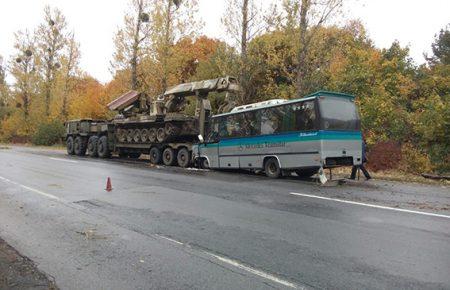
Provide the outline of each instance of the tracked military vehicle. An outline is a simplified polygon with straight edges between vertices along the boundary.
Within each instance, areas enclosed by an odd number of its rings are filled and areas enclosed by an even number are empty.
[[[198,136],[203,134],[211,112],[211,106],[207,96],[211,92],[224,92],[228,95],[237,93],[240,89],[236,79],[231,76],[214,79],[182,84],[172,87],[156,98],[153,98],[142,92],[130,91],[116,99],[107,105],[110,110],[118,112],[113,120],[108,121],[84,119],[66,122],[66,132],[67,150],[69,154],[84,155],[88,152],[89,156],[106,158],[114,154],[124,157],[136,158],[143,154],[150,154],[150,160],[152,164],[178,165],[185,168],[191,164],[192,145],[198,143]],[[192,96],[196,97],[196,108],[194,116],[183,113],[188,98]]]

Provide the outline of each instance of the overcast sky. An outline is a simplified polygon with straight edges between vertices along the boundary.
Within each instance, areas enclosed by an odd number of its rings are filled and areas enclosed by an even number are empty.
[[[70,27],[75,31],[76,37],[80,43],[82,52],[81,67],[91,75],[103,82],[110,80],[109,63],[114,49],[112,39],[115,32],[123,21],[123,16],[128,4],[128,0],[2,0],[0,6],[0,54],[6,59],[13,53],[14,31],[27,29],[32,30],[42,21],[44,5],[48,5],[59,8],[66,17]],[[347,4],[344,10],[346,19],[359,18],[365,25],[370,36],[378,47],[382,48],[389,47],[392,42],[397,39],[403,45],[410,45],[411,55],[417,63],[424,63],[423,52],[430,52],[430,46],[436,33],[450,22],[450,0],[347,0]],[[205,23],[204,32],[207,36],[224,39],[224,34],[220,19],[224,12],[225,0],[200,0],[200,15]],[[259,0],[266,4],[272,0]]]

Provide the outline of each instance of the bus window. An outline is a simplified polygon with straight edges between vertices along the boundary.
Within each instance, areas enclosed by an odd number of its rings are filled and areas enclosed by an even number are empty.
[[[306,101],[300,103],[294,104],[292,107],[293,114],[295,115],[295,131],[308,131],[316,129],[316,114],[315,110],[314,101]]]
[[[258,115],[256,111],[249,111],[251,112],[246,112],[242,114],[243,119],[242,122],[242,130],[243,136],[252,136],[259,135],[260,133],[260,128],[259,124]]]
[[[284,108],[285,107],[281,106],[279,107],[275,107],[262,110],[261,111],[261,133],[262,135],[279,133],[283,131],[282,124],[283,126],[283,124],[282,120],[285,112],[284,113]]]
[[[322,129],[327,130],[360,130],[360,121],[354,101],[350,99],[338,97],[319,97],[319,105],[321,117],[321,125]]]

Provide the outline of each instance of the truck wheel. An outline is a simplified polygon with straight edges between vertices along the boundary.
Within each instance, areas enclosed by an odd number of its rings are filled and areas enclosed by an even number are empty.
[[[159,128],[157,131],[157,141],[161,143],[166,139],[166,135],[165,130],[164,128]]]
[[[109,158],[110,156],[110,151],[108,147],[108,141],[107,136],[103,136],[98,140],[97,147],[98,156],[102,158]]]
[[[279,178],[281,174],[281,170],[277,159],[275,158],[269,158],[265,163],[264,170],[265,168],[265,173],[268,177],[273,178]]]
[[[67,149],[67,153],[70,155],[74,155],[75,154],[74,151],[74,141],[72,136],[70,136],[67,138],[66,145]]]
[[[187,168],[190,164],[191,159],[191,155],[187,148],[183,148],[181,149],[180,149],[177,155],[177,161],[179,166],[183,168]]]
[[[100,139],[96,136],[91,136],[88,141],[87,150],[89,156],[93,158],[98,157],[97,147],[98,143],[98,139]]]
[[[160,149],[156,147],[152,147],[150,151],[150,162],[155,165],[160,164],[161,162],[161,154],[162,156]]]
[[[168,166],[172,166],[175,165],[176,160],[176,156],[175,152],[172,148],[168,147],[163,151],[162,158],[164,165]]]
[[[295,170],[295,172],[299,177],[303,178],[307,178],[312,176],[318,172],[318,168],[314,168],[316,169],[299,169]]]
[[[149,131],[149,140],[151,143],[155,143],[157,139],[156,136],[157,136],[157,132],[156,128],[151,128]]]
[[[78,136],[75,138],[74,145],[74,153],[79,156],[84,156],[86,153],[86,144],[83,137]]]

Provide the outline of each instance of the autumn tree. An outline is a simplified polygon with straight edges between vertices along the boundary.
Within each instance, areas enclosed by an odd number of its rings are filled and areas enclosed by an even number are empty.
[[[31,102],[38,92],[37,75],[37,69],[38,62],[36,54],[36,45],[34,37],[27,31],[23,32],[20,31],[15,34],[15,52],[10,62],[10,71],[15,80],[13,87],[17,102],[17,106],[21,108],[23,112],[25,120],[27,120],[30,114],[30,110]]]
[[[79,47],[79,43],[75,39],[74,32],[70,32],[68,36],[66,45],[62,54],[61,61],[62,69],[60,72],[60,77],[62,80],[62,97],[61,116],[63,120],[67,120],[68,116],[69,96],[74,87],[74,82],[76,77],[80,75],[79,70],[80,52]]]
[[[150,0],[132,0],[130,4],[130,10],[126,14],[124,18],[124,26],[118,30],[114,38],[115,50],[113,57],[112,67],[116,72],[129,70],[130,74],[130,87],[133,91],[139,89],[141,81],[141,77],[139,72],[142,59],[147,55],[149,45],[151,30],[150,19],[148,13],[150,9]]]
[[[249,42],[261,33],[264,27],[263,14],[262,9],[256,5],[255,0],[227,0],[226,5],[226,9],[221,19],[227,33],[239,49],[240,54],[238,74],[240,83],[242,88],[242,93],[237,103],[243,104],[248,102],[252,99],[253,95],[251,91],[252,81],[254,74],[254,65],[248,55],[248,46]]]
[[[339,12],[342,6],[343,0],[322,0],[318,1],[308,0],[283,0],[282,7],[282,11],[276,16],[279,29],[283,29],[293,36],[292,40],[296,45],[296,61],[295,70],[296,72],[294,81],[296,85],[297,95],[300,97],[304,95],[306,86],[305,79],[310,72],[314,69],[309,65],[307,61],[311,43],[319,28],[325,24],[334,16]]]
[[[47,5],[44,10],[44,20],[38,27],[36,32],[37,50],[38,55],[41,62],[39,70],[42,78],[45,109],[45,114],[48,118],[50,114],[50,104],[52,100],[57,71],[61,68],[61,59],[64,49],[67,44],[67,22],[61,11],[57,9],[52,9]]]

